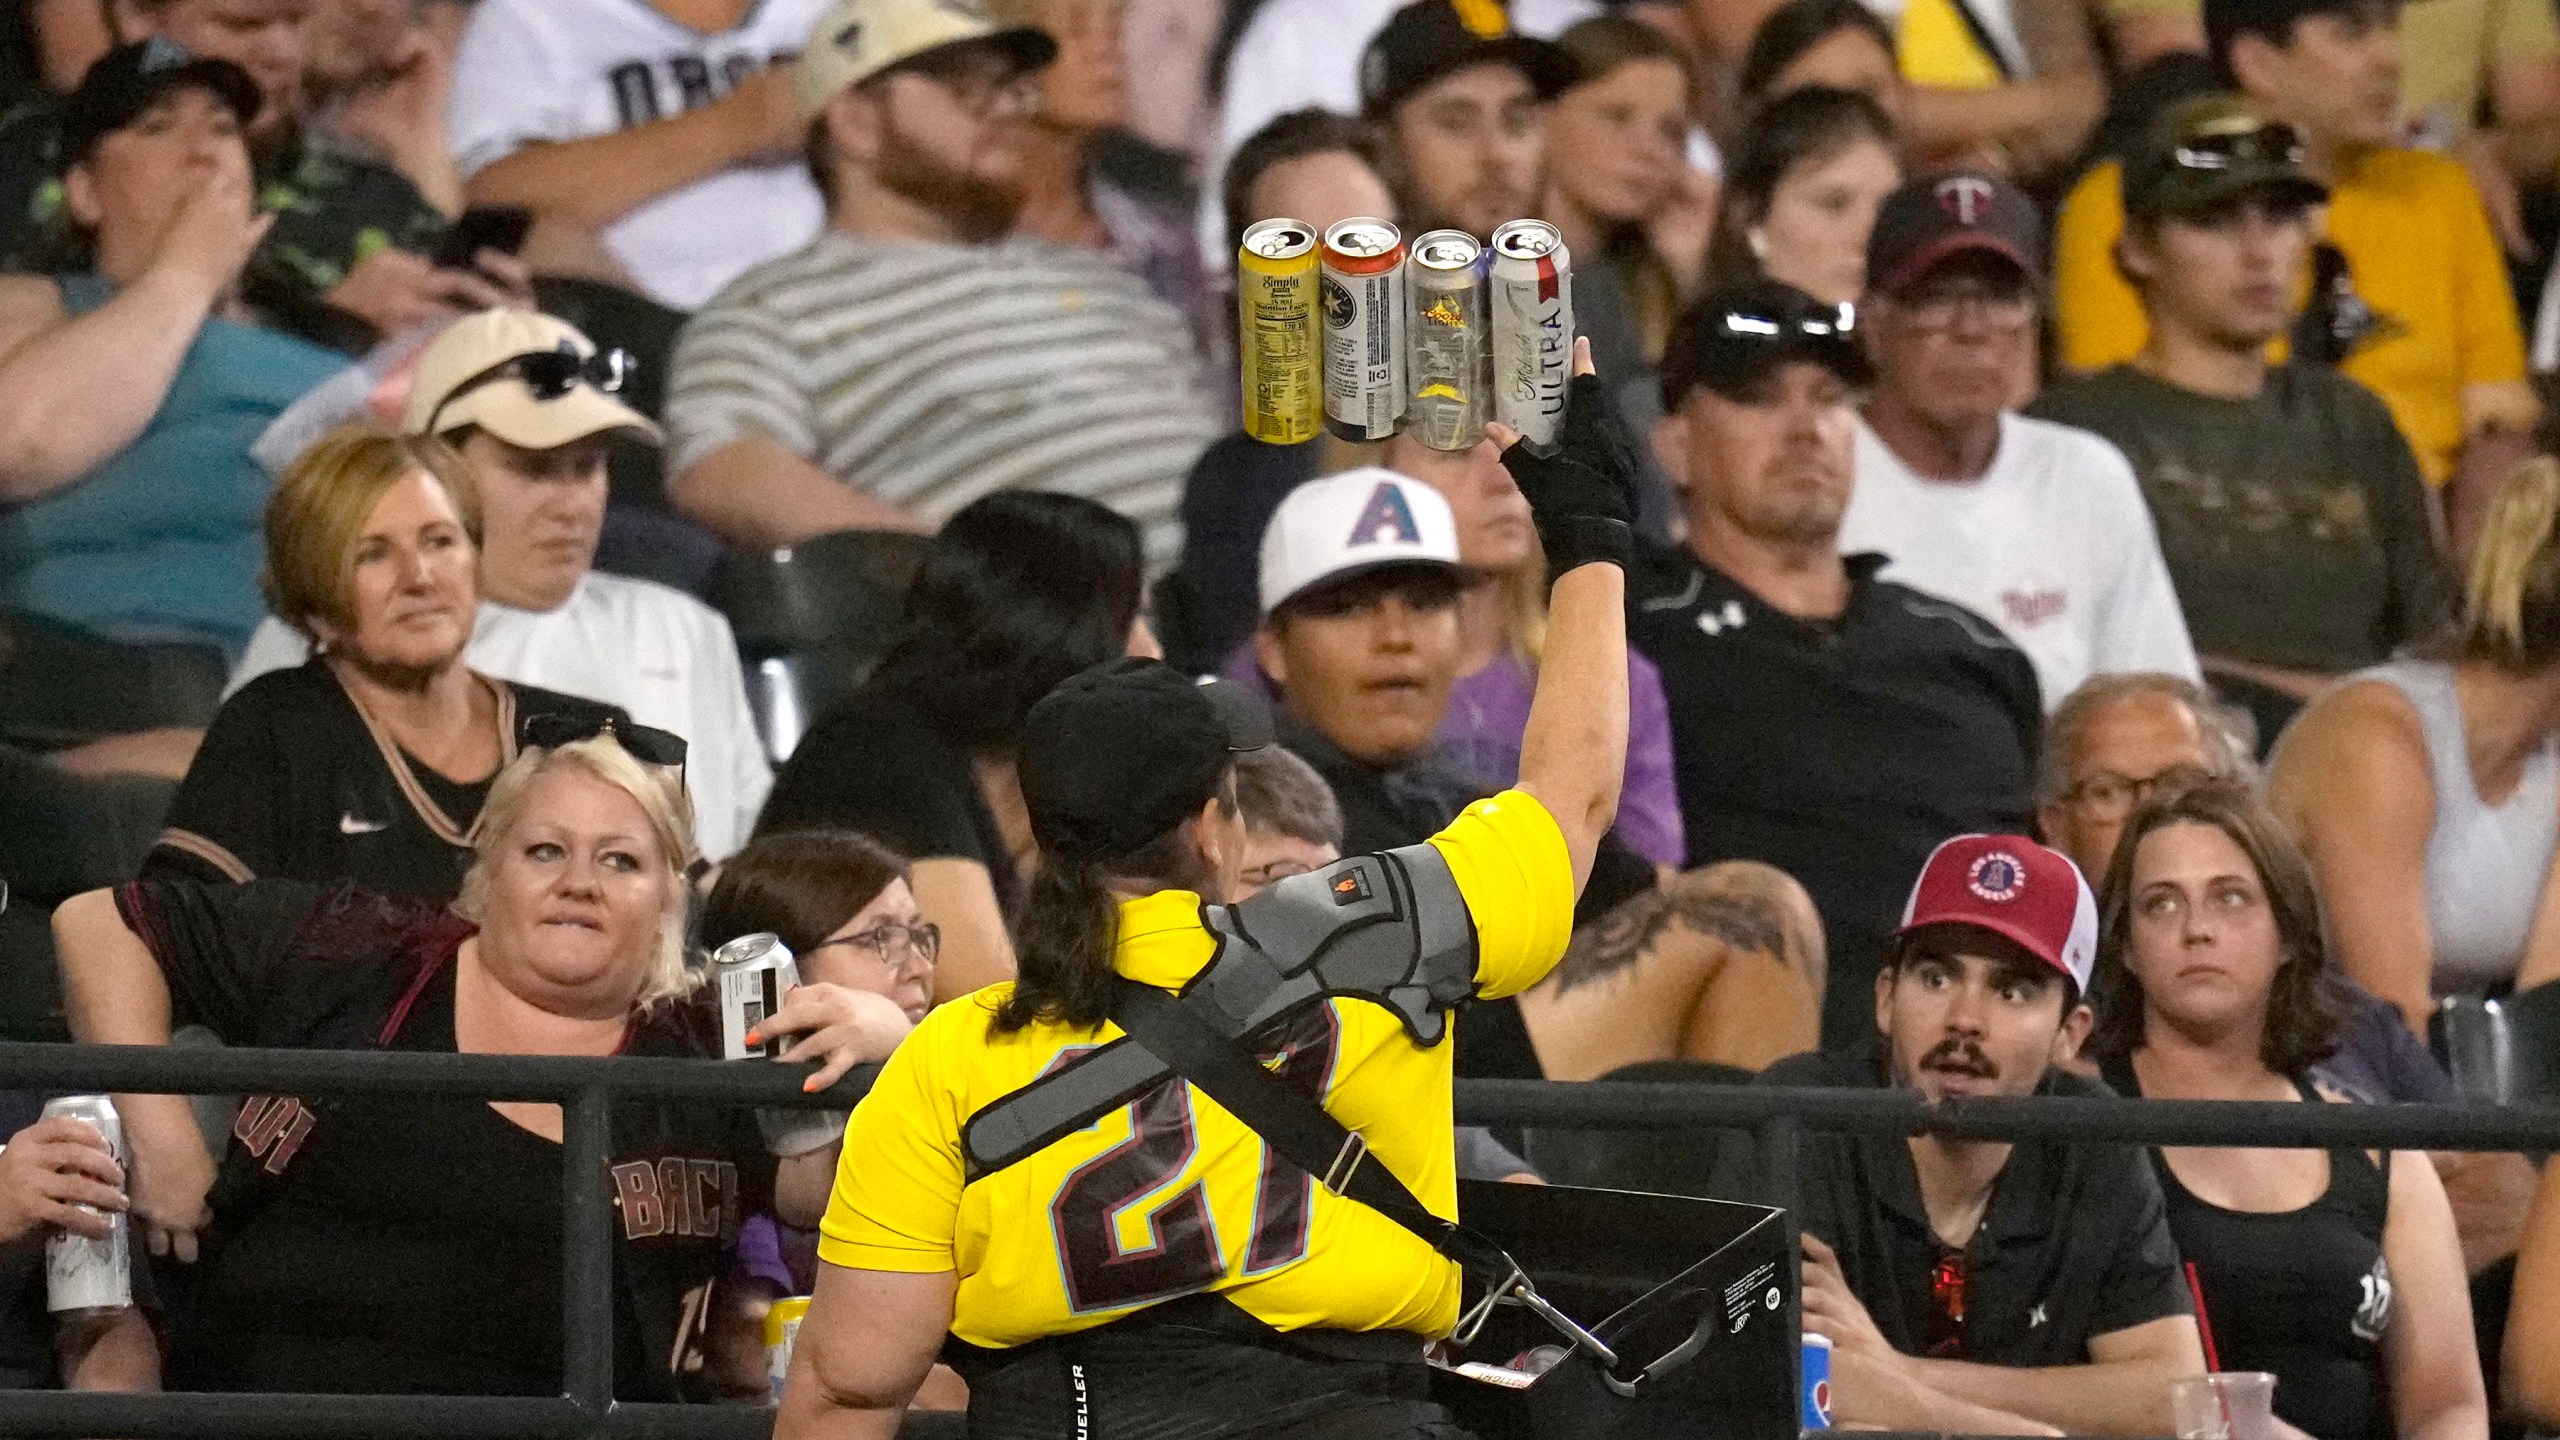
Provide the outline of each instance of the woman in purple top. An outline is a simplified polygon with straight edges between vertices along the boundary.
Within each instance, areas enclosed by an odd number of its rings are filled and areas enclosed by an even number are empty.
[[[1544,563],[1528,507],[1489,439],[1464,452],[1439,452],[1401,433],[1388,442],[1378,463],[1433,487],[1447,499],[1455,515],[1461,561],[1487,578],[1460,597],[1460,677],[1452,687],[1437,739],[1461,757],[1489,794],[1515,783],[1546,622]],[[1667,703],[1653,663],[1630,652],[1630,732],[1622,796],[1613,835],[1630,853],[1675,870],[1686,864],[1686,847],[1675,785]],[[1248,642],[1223,667],[1227,678],[1265,686]]]

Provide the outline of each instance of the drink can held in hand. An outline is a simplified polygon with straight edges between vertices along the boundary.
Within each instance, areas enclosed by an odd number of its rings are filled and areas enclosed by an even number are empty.
[[[811,1303],[810,1297],[786,1297],[774,1301],[763,1322],[763,1338],[767,1355],[771,1395],[777,1405],[782,1401],[797,1335]]]
[[[132,1305],[128,1215],[111,1214],[111,1234],[103,1240],[56,1230],[46,1241],[46,1271],[49,1312],[119,1311]],[[130,1156],[116,1108],[106,1094],[60,1097],[45,1104],[43,1117],[67,1116],[87,1122],[103,1136],[118,1166],[130,1169]],[[82,1206],[91,1213],[100,1213],[94,1207]]]
[[[760,932],[738,937],[717,948],[710,957],[720,1012],[724,1059],[779,1058],[788,1037],[767,1036],[754,1046],[745,1037],[779,1008],[785,995],[800,983],[793,955],[774,933]]]
[[[1827,1337],[1808,1333],[1802,1337],[1800,1350],[1802,1386],[1800,1408],[1800,1430],[1830,1429],[1832,1422],[1831,1374],[1833,1353],[1832,1343]]]
[[[1323,388],[1317,296],[1320,274],[1317,234],[1311,225],[1294,219],[1278,218],[1259,221],[1244,232],[1238,259],[1238,300],[1243,424],[1250,437],[1267,444],[1297,444],[1316,438],[1323,421]]]
[[[1554,443],[1565,407],[1574,337],[1570,253],[1556,227],[1542,220],[1510,220],[1493,232],[1490,271],[1494,417],[1535,445]]]
[[[1406,417],[1406,432],[1430,447],[1445,451],[1465,450],[1481,439],[1486,415],[1486,390],[1490,375],[1487,336],[1486,282],[1481,261],[1483,248],[1469,233],[1438,229],[1415,239],[1408,262],[1410,396]]]
[[[1319,287],[1323,317],[1323,385],[1327,426],[1339,437],[1352,442],[1384,441],[1394,434],[1406,404],[1407,319],[1404,292],[1406,246],[1396,225],[1378,218],[1358,217],[1337,222],[1323,236]]]

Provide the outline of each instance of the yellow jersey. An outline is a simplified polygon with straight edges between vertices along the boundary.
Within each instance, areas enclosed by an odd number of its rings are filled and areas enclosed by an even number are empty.
[[[2442,156],[2394,148],[2365,155],[2334,185],[2325,218],[2326,235],[2346,257],[2356,291],[2376,313],[2382,327],[2338,368],[2384,400],[2431,485],[2441,485],[2454,470],[2464,439],[2460,395],[2465,384],[2522,380],[2526,370],[2523,336],[2500,249],[2466,171]],[[2113,250],[2123,230],[2120,166],[2111,161],[2091,169],[2066,197],[2057,219],[2054,264],[2055,307],[2063,364],[2075,370],[2095,370],[2129,360],[2147,344],[2147,322],[2137,294],[2116,267]],[[2281,338],[2270,359],[2284,358]]]
[[[1460,1270],[1392,1219],[1319,1187],[1210,1099],[1176,1078],[1022,1161],[974,1180],[965,1179],[962,1128],[978,1110],[1122,1033],[1115,1024],[1079,1029],[1044,1021],[1004,1034],[988,1023],[1011,987],[1000,984],[936,1009],[899,1047],[851,1118],[818,1252],[824,1262],[853,1269],[958,1275],[952,1334],[971,1345],[1000,1348],[1092,1328],[1182,1294],[1217,1293],[1274,1328],[1393,1329],[1439,1336],[1456,1323]],[[1333,999],[1311,1007],[1260,1042],[1281,1077],[1306,1087],[1437,1215],[1456,1218],[1451,1034],[1429,1048],[1414,1042],[1394,1013],[1365,1000]],[[1496,998],[1526,989],[1546,976],[1569,942],[1575,896],[1569,855],[1557,821],[1532,797],[1515,789],[1474,804],[1429,842],[1448,863],[1475,933],[1477,994]],[[1114,969],[1139,982],[1179,991],[1214,957],[1195,893],[1168,890],[1121,904]]]

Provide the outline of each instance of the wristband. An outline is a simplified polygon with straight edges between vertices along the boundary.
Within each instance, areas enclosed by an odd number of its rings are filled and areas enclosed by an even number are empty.
[[[1632,555],[1632,530],[1626,523],[1614,519],[1576,515],[1540,521],[1537,525],[1548,563],[1549,584],[1584,564],[1604,563],[1627,569]]]

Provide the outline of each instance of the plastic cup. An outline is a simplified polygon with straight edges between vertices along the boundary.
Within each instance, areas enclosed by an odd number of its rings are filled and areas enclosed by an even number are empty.
[[[2268,1372],[2224,1372],[2174,1381],[2170,1391],[2178,1440],[2271,1440],[2273,1429],[2272,1399],[2276,1381]]]

